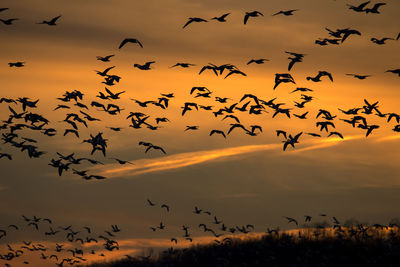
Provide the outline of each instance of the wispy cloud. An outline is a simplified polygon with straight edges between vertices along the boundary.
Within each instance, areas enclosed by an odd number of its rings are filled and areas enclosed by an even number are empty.
[[[110,164],[100,167],[101,174],[111,178],[129,176],[133,176],[152,172],[156,172],[180,168],[216,160],[225,160],[232,157],[245,154],[253,153],[261,151],[272,150],[280,148],[281,144],[266,144],[262,145],[252,145],[212,150],[193,152],[182,153],[153,159],[141,159],[131,162],[135,165],[121,167],[120,165],[114,164]]]
[[[219,161],[232,159],[234,157],[241,156],[262,151],[281,151],[283,145],[279,144],[264,144],[260,145],[251,145],[211,150],[192,152],[183,153],[150,159],[141,159],[132,161],[133,165],[127,166],[122,166],[118,164],[108,164],[104,166],[96,167],[96,171],[109,178],[127,177],[131,177],[142,174],[157,172],[181,168],[213,161],[219,160]],[[330,147],[337,145],[343,142],[366,138],[364,135],[355,135],[353,136],[347,136],[343,139],[334,137],[316,140],[308,140],[301,143],[304,147],[286,151],[284,153],[296,153]]]
[[[290,153],[296,153],[313,150],[325,148],[338,145],[339,144],[344,141],[357,140],[365,138],[365,135],[355,135],[353,136],[346,136],[342,139],[338,137],[334,137],[315,141],[310,145],[303,148],[301,148],[293,150],[287,151]]]
[[[390,141],[399,140],[400,138],[400,134],[396,135],[385,136],[380,138],[375,139],[375,142],[383,142]]]

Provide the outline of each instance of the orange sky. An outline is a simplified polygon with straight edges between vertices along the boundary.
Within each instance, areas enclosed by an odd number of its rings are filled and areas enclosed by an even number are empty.
[[[367,115],[368,124],[377,124],[381,126],[366,139],[361,129],[353,128],[339,119],[350,118],[337,110],[363,107],[365,98],[370,102],[378,102],[382,113],[400,113],[399,76],[384,71],[400,67],[399,41],[389,40],[382,46],[371,43],[370,38],[396,37],[400,30],[398,15],[400,1],[388,0],[380,14],[357,13],[347,8],[346,3],[356,5],[361,1],[306,0],[244,1],[179,0],[151,1],[48,0],[28,1],[3,0],[1,5],[10,9],[0,13],[1,19],[20,18],[11,25],[0,24],[0,63],[1,97],[14,98],[25,96],[40,100],[37,109],[28,110],[41,114],[50,120],[49,126],[58,129],[58,135],[50,138],[29,130],[17,132],[22,136],[38,139],[39,149],[48,152],[40,159],[31,159],[8,144],[1,144],[0,153],[11,153],[14,160],[0,159],[0,218],[0,229],[12,223],[22,224],[20,214],[34,215],[54,218],[60,225],[73,224],[78,227],[88,224],[104,229],[111,224],[122,225],[124,239],[139,238],[166,238],[177,235],[182,224],[193,224],[196,234],[199,221],[192,212],[195,205],[210,210],[229,225],[256,224],[258,232],[272,226],[287,226],[282,216],[303,218],[303,214],[318,214],[322,212],[344,219],[352,217],[367,221],[384,223],[399,214],[399,184],[399,133],[391,131],[397,123],[374,115]],[[61,122],[68,112],[79,113],[79,108],[53,111],[65,91],[79,90],[85,94],[82,102],[89,106],[91,101],[103,102],[95,96],[104,89],[103,79],[93,71],[115,66],[110,72],[122,77],[120,83],[108,88],[114,92],[126,91],[115,103],[124,108],[120,116],[112,116],[91,107],[88,113],[102,121],[89,123],[89,128],[79,127],[80,140],[72,135],[62,136],[67,124]],[[181,108],[186,101],[213,106],[213,111],[238,102],[245,93],[251,93],[264,100],[275,98],[293,113],[300,114],[309,111],[308,120],[290,119],[281,114],[272,119],[273,109],[267,108],[268,113],[257,116],[234,112],[244,126],[261,125],[264,132],[253,138],[237,128],[225,139],[221,136],[208,136],[212,129],[228,130],[233,119],[215,118],[211,111],[191,111],[182,117]],[[81,143],[84,138],[101,131],[108,140],[107,157],[95,153],[93,157],[106,164],[99,167],[87,165],[73,167],[110,177],[103,181],[84,181],[70,171],[59,177],[56,170],[47,165],[57,152],[85,157],[90,157],[90,145]],[[303,134],[295,148],[282,152],[282,137],[276,137],[275,130],[282,129],[293,135],[301,131],[318,133],[315,116],[322,107],[338,117],[334,120],[336,130],[345,136],[344,140],[326,138],[326,132],[320,140]],[[332,29],[351,28],[361,32],[361,36],[353,35],[339,46],[330,45],[323,47],[314,44],[315,39],[329,37],[325,27]],[[155,117],[167,117],[170,121],[157,130],[130,128],[126,116],[131,112],[144,112],[150,116],[148,123],[155,125]],[[275,73],[287,73],[288,57],[285,51],[307,54],[301,63],[296,63],[290,72],[297,84],[282,84],[273,91]],[[208,71],[198,75],[199,69],[209,63],[220,65],[230,62],[246,73],[246,77],[233,75],[225,79]],[[165,111],[153,106],[142,108],[129,99],[155,100],[163,93],[172,93],[176,94]],[[300,93],[289,94],[297,87],[311,88],[314,99],[302,110],[294,107],[294,101],[299,101]],[[211,18],[229,12],[226,22],[193,23],[182,29],[189,17]],[[194,86],[205,86],[213,92],[210,99],[194,98],[189,91]],[[306,76],[314,76],[321,70],[332,72],[334,83],[324,77],[320,83],[307,82]],[[144,153],[145,148],[137,145],[139,141],[146,141],[165,148],[167,155],[155,150]],[[169,214],[145,204],[148,197],[158,204],[168,203],[172,210]],[[143,50],[136,44],[129,44],[118,50],[119,43],[126,37],[139,39],[143,44]],[[265,16],[249,19],[247,25],[242,25],[245,11],[261,11]],[[133,64],[156,61],[148,72],[133,68]],[[166,221],[167,230],[154,233],[148,227],[158,224],[160,220]],[[278,10],[299,9],[293,16],[270,16]],[[34,23],[61,15],[55,27]],[[0,107],[0,120],[6,120],[10,112],[5,102]],[[187,69],[168,68],[178,62],[197,64]],[[268,58],[264,65],[246,64],[252,58]],[[112,161],[112,157],[131,161],[134,165],[122,166]],[[10,68],[7,62],[26,61],[24,68]],[[345,73],[373,75],[365,80],[358,80]],[[97,56],[104,56],[115,54],[108,63],[95,60]],[[216,103],[215,96],[232,98],[226,104]],[[184,131],[187,125],[199,125],[198,131]],[[11,235],[8,240],[0,239],[1,243],[22,241]],[[106,126],[123,127],[122,132],[113,132]],[[10,103],[16,111],[22,109]]]

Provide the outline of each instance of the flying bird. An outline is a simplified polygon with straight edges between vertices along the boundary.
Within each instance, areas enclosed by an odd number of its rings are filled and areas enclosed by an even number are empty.
[[[97,60],[105,62],[109,62],[111,57],[115,56],[114,53],[113,55],[109,55],[104,57],[100,56],[95,57],[97,58]]]
[[[188,21],[187,21],[183,27],[184,28],[186,27],[193,22],[209,22],[206,20],[201,18],[193,17],[189,17]]]
[[[25,62],[10,62],[8,63],[9,67],[23,67],[25,66]]]
[[[134,63],[134,67],[135,67],[141,70],[150,70],[151,68],[150,69],[151,64],[155,63],[155,61],[152,61],[148,62],[144,63],[146,64],[141,65],[136,63],[135,65]]]
[[[361,5],[355,6],[348,4],[346,4],[350,10],[354,10],[356,12],[365,12],[365,9],[364,8],[371,2],[369,1],[365,2],[360,4]]]
[[[219,134],[223,136],[225,139],[226,137],[226,136],[224,132],[220,130],[214,130],[216,129],[212,130],[211,131],[209,135],[210,136],[212,136],[214,134]]]
[[[282,11],[282,10],[272,15],[272,16],[276,16],[277,15],[282,14],[286,16],[290,16],[294,14],[292,13],[299,10],[297,9],[293,9],[295,10],[290,10]]]
[[[379,39],[374,37],[370,39],[371,41],[372,42],[378,45],[382,45],[386,44],[386,41],[389,40],[394,40],[394,38],[390,38],[386,37]]]
[[[382,3],[377,3],[371,8],[366,8],[365,11],[367,14],[370,13],[376,14],[380,14],[379,9],[378,11],[379,7],[386,5],[386,3],[380,2]]]
[[[226,22],[226,18],[229,14],[230,16],[230,13],[225,13],[227,14],[224,14],[219,17],[214,17],[210,20],[216,20],[220,22]]]
[[[244,18],[244,24],[246,25],[249,18],[249,17],[253,17],[264,16],[261,12],[257,11],[253,11],[251,12],[246,12]]]
[[[248,65],[252,63],[261,64],[262,64],[266,61],[270,61],[267,59],[262,58],[260,59],[252,59],[246,64]]]
[[[4,23],[6,25],[12,25],[14,21],[19,20],[18,18],[12,18],[10,19],[0,19],[0,21]]]
[[[142,49],[143,47],[143,46],[141,42],[137,39],[133,38],[126,38],[120,43],[119,48],[120,50],[125,44],[130,43],[137,43]]]
[[[348,76],[353,76],[353,77],[358,79],[363,80],[371,76],[372,75],[366,75],[352,74],[345,74]]]
[[[56,24],[57,20],[62,16],[60,15],[56,17],[55,17],[48,21],[44,20],[41,22],[36,24],[46,24],[50,26],[54,26],[58,24]]]

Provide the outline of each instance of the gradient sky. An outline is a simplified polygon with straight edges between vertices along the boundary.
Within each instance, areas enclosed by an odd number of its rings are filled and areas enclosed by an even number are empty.
[[[13,223],[23,225],[21,215],[51,217],[58,225],[91,226],[101,230],[117,223],[123,230],[119,238],[126,240],[127,249],[151,246],[154,242],[182,234],[181,224],[192,225],[193,235],[203,235],[197,228],[198,222],[212,223],[210,218],[196,216],[192,211],[194,206],[210,210],[229,225],[255,224],[257,232],[265,231],[266,227],[290,227],[281,216],[291,216],[302,220],[304,213],[316,216],[322,212],[341,219],[356,218],[362,221],[385,223],[390,219],[399,216],[400,190],[400,135],[392,130],[396,123],[373,115],[368,116],[368,124],[379,124],[380,128],[367,138],[361,129],[351,127],[337,118],[348,118],[337,110],[362,107],[364,98],[371,102],[379,101],[380,111],[400,113],[400,81],[398,76],[384,71],[400,67],[399,41],[388,41],[386,45],[379,46],[371,42],[369,38],[396,37],[400,29],[400,1],[387,0],[380,14],[357,13],[347,8],[346,3],[357,5],[362,1],[306,0],[245,1],[177,0],[156,1],[52,0],[23,1],[3,0],[1,5],[10,9],[0,13],[0,18],[20,18],[12,26],[0,25],[0,63],[1,97],[15,98],[24,96],[40,100],[37,109],[30,110],[43,115],[51,121],[50,126],[58,130],[58,136],[49,138],[24,130],[19,133],[23,136],[38,139],[39,149],[48,152],[39,159],[32,159],[7,144],[0,146],[0,152],[13,154],[13,160],[0,159],[0,227]],[[214,118],[210,111],[190,111],[182,118],[180,108],[184,102],[195,102],[217,108],[226,106],[213,100],[215,96],[232,98],[227,105],[237,102],[247,92],[266,100],[275,98],[293,109],[293,101],[299,101],[300,94],[288,94],[297,87],[312,87],[315,99],[304,109],[310,112],[307,120],[278,116],[272,120],[272,112],[258,116],[235,112],[244,125],[260,124],[264,132],[254,138],[235,130],[225,139],[220,136],[208,136],[211,129],[229,130],[230,119]],[[104,88],[101,78],[93,70],[103,70],[110,66],[116,66],[111,72],[122,77],[119,84],[110,88],[113,92],[126,91],[116,103],[125,109],[120,116],[112,116],[92,108],[88,113],[103,120],[90,123],[88,129],[80,128],[81,140],[71,135],[62,137],[66,125],[60,122],[68,112],[79,112],[78,108],[53,111],[65,91],[79,90],[85,94],[82,102],[89,105]],[[102,181],[84,181],[70,171],[59,177],[56,170],[47,165],[57,152],[67,154],[75,152],[78,157],[90,157],[90,145],[80,142],[101,130],[109,141],[106,158],[96,152],[93,157],[107,164],[98,168],[87,166],[79,167],[110,177]],[[276,137],[275,130],[281,129],[293,134],[300,132],[318,132],[315,116],[321,107],[338,116],[335,120],[336,130],[346,136],[344,140],[322,138],[318,139],[303,135],[295,148],[282,152],[282,137]],[[155,124],[154,117],[167,117],[172,121],[156,131],[129,128],[126,118],[130,111],[141,111],[151,116],[149,122]],[[347,27],[361,31],[361,36],[352,35],[341,45],[317,46],[314,41],[328,36],[325,26],[333,30]],[[275,73],[286,73],[288,62],[286,51],[306,54],[302,62],[295,65],[291,72],[297,84],[282,84],[273,91]],[[233,75],[226,79],[206,71],[198,76],[199,69],[207,63],[236,65],[247,77]],[[155,100],[164,92],[176,94],[165,111],[157,107],[142,108],[129,99]],[[183,29],[188,17],[212,18],[229,12],[226,22],[194,23]],[[192,86],[207,86],[213,93],[211,99],[194,98],[189,93]],[[334,83],[325,78],[319,83],[308,82],[305,76],[315,76],[320,69],[332,72]],[[138,146],[138,141],[147,141],[163,147],[168,155],[153,151],[145,154],[143,147]],[[264,17],[250,18],[247,25],[243,25],[244,12],[256,10],[264,13]],[[147,197],[158,204],[167,203],[172,208],[169,214],[157,207],[149,207],[146,202]],[[139,39],[145,48],[130,43],[118,51],[119,43],[127,37]],[[152,70],[144,71],[133,68],[133,64],[156,61]],[[34,24],[62,14],[55,27]],[[299,8],[292,16],[271,16],[275,11]],[[157,225],[162,219],[168,227],[165,231],[152,232],[148,227]],[[117,157],[135,163],[128,166],[117,165],[108,157]],[[261,65],[245,65],[251,58],[266,58],[270,60]],[[186,69],[169,67],[178,62],[189,62],[197,65]],[[8,118],[8,105],[4,102],[0,106],[1,121]],[[369,74],[373,76],[363,80],[353,79],[345,73]],[[26,61],[24,68],[9,68],[7,62]],[[97,61],[95,56],[104,56],[115,53],[110,63]],[[200,130],[184,132],[185,125],[198,125]],[[11,237],[1,243],[21,241],[21,236]],[[118,134],[105,126],[124,127]],[[295,108],[293,112],[300,115],[303,111]],[[144,245],[136,240],[147,240]]]

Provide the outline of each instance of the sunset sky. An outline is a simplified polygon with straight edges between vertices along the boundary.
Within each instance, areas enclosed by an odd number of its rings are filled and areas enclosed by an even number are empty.
[[[356,13],[345,4],[360,5],[360,0],[279,0],[261,1],[219,0],[108,1],[102,0],[46,0],[26,1],[2,0],[0,8],[10,8],[0,13],[0,19],[19,18],[10,25],[0,24],[0,98],[28,97],[33,100],[40,99],[36,108],[28,108],[28,112],[39,113],[50,121],[48,127],[57,129],[57,136],[49,137],[28,129],[16,131],[19,136],[37,139],[38,150],[47,152],[38,159],[30,159],[26,152],[1,142],[0,153],[12,154],[12,160],[0,158],[0,229],[7,229],[8,224],[17,224],[26,229],[18,234],[9,229],[8,237],[0,239],[0,254],[6,253],[8,243],[20,244],[22,240],[33,239],[49,242],[58,241],[36,233],[23,222],[21,215],[51,218],[54,225],[72,225],[75,230],[90,225],[99,232],[109,229],[111,224],[117,224],[122,230],[117,239],[122,240],[119,255],[139,253],[142,248],[168,245],[170,237],[182,238],[181,225],[191,225],[190,231],[194,238],[204,236],[197,226],[200,222],[215,227],[212,216],[193,214],[194,206],[210,211],[229,226],[255,224],[255,232],[264,232],[267,227],[294,228],[282,216],[294,217],[303,223],[305,214],[314,216],[315,220],[329,220],[333,216],[343,221],[352,218],[371,223],[387,223],[391,218],[400,217],[400,133],[392,130],[398,123],[393,119],[388,123],[386,118],[359,113],[370,123],[381,127],[365,138],[365,131],[339,120],[352,118],[339,111],[363,106],[365,98],[371,103],[377,102],[381,113],[400,113],[400,76],[385,71],[400,68],[400,40],[388,40],[383,46],[370,42],[371,38],[396,38],[400,31],[400,1],[389,0],[379,9],[381,14]],[[256,124],[262,126],[263,132],[256,136],[247,135],[240,129],[236,129],[225,138],[219,135],[208,136],[212,128],[228,132],[233,119],[213,116],[212,112],[239,102],[244,94],[252,94],[265,101],[276,97],[275,103],[285,103],[282,108],[291,108],[291,119],[280,113],[272,119],[274,111],[267,106],[267,112],[257,116],[236,110],[234,114],[246,128]],[[48,165],[52,159],[58,159],[56,152],[97,159],[106,165],[74,165],[60,177],[56,169]],[[67,113],[81,110],[102,121],[88,122],[88,128],[78,124],[80,139],[71,134],[63,136],[65,129],[72,128],[63,121]],[[124,91],[119,100],[102,100],[96,97],[99,91],[105,93],[104,79],[95,73],[115,65],[109,73],[121,76],[120,83],[106,87],[114,93]],[[146,122],[156,126],[155,117],[166,117],[171,120],[155,131],[145,128],[133,129],[126,118],[130,112],[142,112],[150,116]],[[351,35],[340,45],[319,46],[313,42],[317,39],[330,38],[326,27],[332,30],[348,28],[358,30],[362,35]],[[343,140],[319,131],[315,124],[324,119],[316,118],[319,109],[325,109],[337,116],[333,121]],[[216,76],[209,69],[199,75],[200,68],[210,63],[217,65],[232,64],[247,75]],[[108,142],[106,158],[98,150],[91,156],[91,145],[82,141],[101,131]],[[157,100],[162,94],[175,93],[166,109],[151,105],[145,109],[129,99]],[[88,110],[58,100],[65,92],[80,90]],[[295,148],[282,149],[284,138],[275,136],[278,129],[293,135],[303,132]],[[92,101],[117,104],[123,109],[120,115],[114,116],[89,105]],[[305,93],[314,97],[302,110],[294,106],[294,101],[300,102],[300,92],[290,93],[298,87],[306,87],[315,91]],[[8,106],[21,113],[22,106],[3,102],[0,106],[0,126],[10,117]],[[213,105],[213,111],[193,110],[181,115],[184,102],[195,102],[201,105]],[[275,73],[290,73],[297,84],[282,83],[273,91]],[[72,168],[108,177],[104,180],[84,180],[72,173]],[[212,93],[210,98],[196,98],[189,93],[193,86],[206,86]],[[288,55],[285,51],[307,54],[288,72]],[[333,83],[325,76],[319,84],[306,80],[306,76],[316,76],[320,70],[332,73]],[[165,148],[166,156],[158,150],[145,151],[145,147],[137,145],[141,140]],[[124,38],[137,38],[143,44],[143,48],[131,43],[117,49]],[[265,16],[251,17],[245,26],[243,20],[245,12],[260,11]],[[270,16],[279,10],[299,9],[291,16]],[[150,70],[144,71],[133,67],[134,63],[142,64],[154,60]],[[182,29],[189,17],[203,18],[209,22],[193,23]],[[56,26],[36,24],[60,15]],[[109,62],[97,61],[96,56],[116,55]],[[267,58],[264,64],[247,64],[249,59]],[[224,23],[209,19],[230,12]],[[196,64],[188,68],[170,67],[178,62]],[[149,228],[159,225],[162,220],[167,229],[154,232]],[[8,62],[26,62],[23,68],[9,67]],[[133,165],[120,165],[110,157],[130,161]],[[348,73],[372,76],[364,80],[353,78]],[[215,102],[216,96],[230,98],[226,104]],[[292,116],[309,111],[306,121]],[[309,137],[306,132],[320,133],[322,138]],[[69,105],[71,109],[53,109],[59,104]],[[169,214],[159,206],[165,203],[171,207]],[[199,126],[198,130],[184,131],[187,126]],[[118,133],[105,127],[122,127]],[[147,198],[158,204],[152,207],[147,204]],[[9,128],[0,130],[0,135],[9,132]],[[327,218],[318,217],[322,213],[328,214]],[[25,123],[22,119],[12,123]]]

